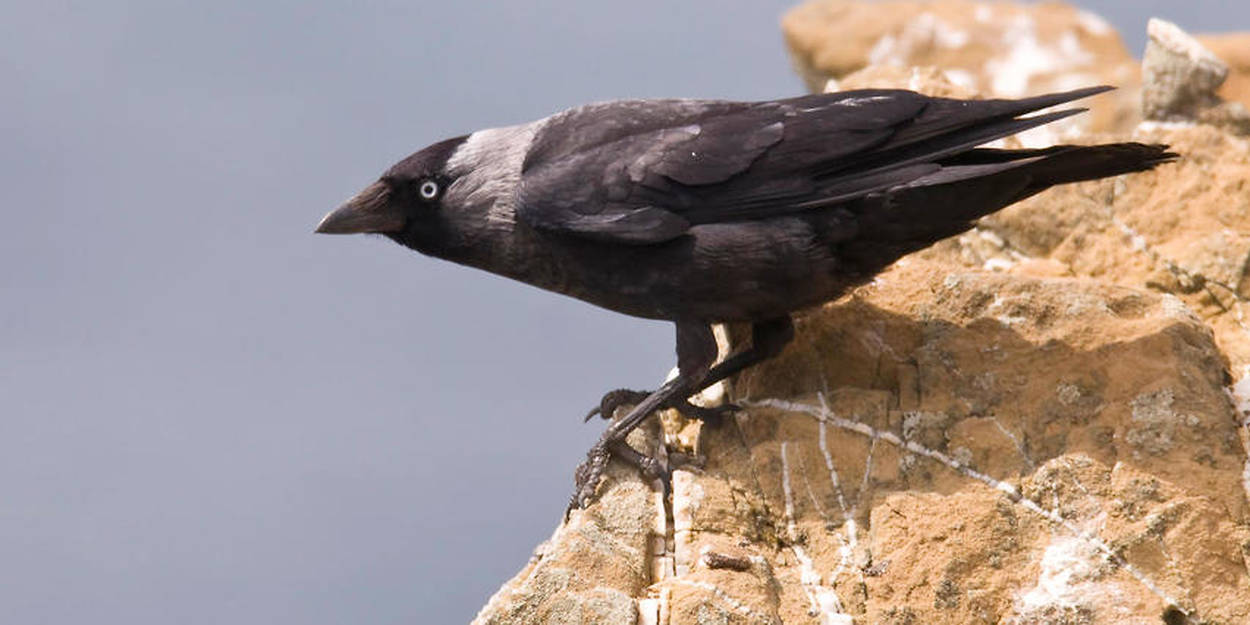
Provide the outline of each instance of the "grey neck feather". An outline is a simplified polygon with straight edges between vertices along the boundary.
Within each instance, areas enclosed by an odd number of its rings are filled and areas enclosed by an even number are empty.
[[[516,196],[521,177],[522,164],[538,129],[547,120],[541,120],[527,124],[477,131],[470,135],[448,160],[445,169],[455,180],[447,190],[446,203],[472,214],[474,220],[483,220],[497,226],[510,226],[515,223]]]
[[[563,272],[555,261],[542,253],[544,246],[534,244],[535,233],[524,223],[518,223],[516,212],[523,163],[536,134],[548,120],[544,119],[526,124],[478,131],[470,135],[447,160],[443,170],[454,180],[447,189],[443,199],[443,220],[464,241],[454,261],[506,276],[520,278],[543,287],[559,290]]]

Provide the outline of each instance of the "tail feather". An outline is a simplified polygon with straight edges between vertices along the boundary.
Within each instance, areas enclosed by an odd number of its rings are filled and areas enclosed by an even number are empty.
[[[1149,170],[1160,164],[1176,160],[1180,155],[1167,150],[1169,146],[1159,144],[1117,143],[1089,146],[1061,145],[1042,149],[1022,150],[978,149],[967,151],[939,162],[936,171],[908,183],[903,187],[914,188],[957,183],[1009,171],[1018,170],[1032,178],[1029,187],[1039,191],[1053,186]]]
[[[1167,144],[1117,143],[1091,146],[1058,146],[1055,153],[1029,166],[1027,170],[1034,180],[1034,185],[1046,188],[1051,186],[1149,170],[1160,164],[1176,160],[1180,155],[1169,151]]]
[[[937,98],[931,100],[924,113],[907,127],[901,129],[886,143],[878,148],[883,151],[909,145],[997,120],[1009,119],[1051,107],[1114,90],[1112,86],[1097,86],[1065,92],[1048,94],[1020,99],[965,100]]]
[[[1015,100],[961,100],[933,98],[919,117],[896,131],[889,140],[856,159],[838,159],[814,171],[822,192],[820,198],[798,204],[797,208],[806,209],[828,206],[892,186],[888,182],[876,187],[871,185],[892,179],[900,182],[905,179],[900,170],[919,163],[931,163],[972,151],[980,145],[1085,112],[1082,107],[1020,117],[1025,114],[1108,91],[1113,87],[1099,86],[1061,93],[1050,94]]]
[[[1118,143],[1092,146],[1065,145],[1036,150],[1012,150],[980,149],[968,151],[940,162],[941,168],[884,193],[873,194],[856,203],[858,231],[856,239],[844,243],[840,255],[869,272],[878,271],[901,256],[970,229],[976,220],[1053,186],[1148,170],[1179,158],[1164,144]]]

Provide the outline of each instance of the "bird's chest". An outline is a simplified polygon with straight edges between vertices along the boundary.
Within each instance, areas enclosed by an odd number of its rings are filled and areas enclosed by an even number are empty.
[[[801,223],[761,223],[698,225],[688,235],[661,245],[630,246],[572,242],[559,244],[550,259],[549,275],[554,276],[553,289],[619,312],[647,318],[717,321],[752,320],[773,317],[838,296],[841,290],[831,271],[834,260],[827,246],[822,246]]]

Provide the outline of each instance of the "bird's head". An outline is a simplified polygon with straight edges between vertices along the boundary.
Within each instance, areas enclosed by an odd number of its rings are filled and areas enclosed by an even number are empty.
[[[410,245],[414,242],[434,237],[441,221],[440,212],[445,209],[446,191],[455,180],[446,167],[448,159],[464,141],[464,136],[434,144],[400,161],[390,168],[375,182],[366,187],[322,219],[315,232],[333,234],[376,233],[385,235],[399,242]]]

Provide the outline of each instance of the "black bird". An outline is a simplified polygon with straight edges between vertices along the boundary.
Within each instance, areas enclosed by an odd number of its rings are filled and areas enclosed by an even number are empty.
[[[904,90],[862,90],[757,102],[674,99],[613,101],[574,108],[531,123],[481,131],[436,143],[400,161],[319,224],[320,233],[379,233],[424,254],[483,269],[629,315],[675,322],[678,376],[653,392],[609,391],[596,411],[610,418],[616,405],[642,399],[625,417],[609,426],[577,471],[573,505],[587,506],[610,456],[616,454],[654,477],[668,469],[625,444],[624,437],[655,409],[672,406],[711,420],[717,414],[689,405],[689,395],[776,354],[793,338],[791,312],[832,300],[868,280],[902,256],[972,228],[974,220],[1056,185],[1146,170],[1177,157],[1164,146],[1129,143],[1008,150],[977,146],[1079,113],[1082,109],[1023,115],[1106,91],[1107,86],[1015,100],[961,100],[930,97]],[[720,322],[750,322],[753,329],[751,346],[714,365],[717,350],[710,325]]]

